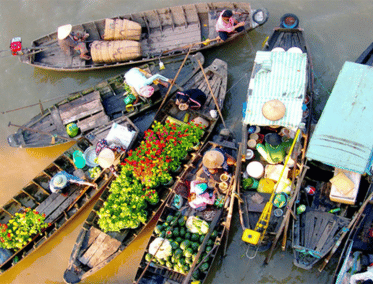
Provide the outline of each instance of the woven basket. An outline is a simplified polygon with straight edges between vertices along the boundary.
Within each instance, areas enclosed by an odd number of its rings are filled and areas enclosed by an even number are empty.
[[[141,47],[139,42],[127,40],[121,41],[94,41],[91,46],[91,52],[92,60],[96,63],[109,63],[120,62],[129,60],[141,57]]]
[[[141,36],[141,25],[135,22],[125,19],[105,19],[105,24],[104,39],[109,41],[110,40],[140,40]]]

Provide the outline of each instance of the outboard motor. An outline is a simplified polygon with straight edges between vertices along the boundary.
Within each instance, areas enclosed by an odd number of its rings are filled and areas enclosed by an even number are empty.
[[[14,56],[21,55],[23,55],[22,48],[22,42],[21,37],[15,37],[11,40],[10,45],[11,54]]]

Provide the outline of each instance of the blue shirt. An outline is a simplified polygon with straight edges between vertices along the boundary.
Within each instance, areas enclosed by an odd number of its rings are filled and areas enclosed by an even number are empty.
[[[167,78],[159,74],[156,74],[148,78],[141,72],[139,68],[135,67],[136,68],[131,68],[126,74],[125,72],[125,77],[126,83],[134,88],[138,94],[140,93],[140,89],[145,86],[152,84],[154,80],[160,79],[161,80],[167,82],[168,80]]]

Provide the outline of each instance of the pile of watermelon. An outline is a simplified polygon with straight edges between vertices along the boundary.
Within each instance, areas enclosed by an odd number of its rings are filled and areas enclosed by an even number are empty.
[[[188,273],[193,262],[204,239],[206,234],[193,233],[187,228],[186,223],[188,217],[181,214],[178,210],[175,214],[169,214],[164,222],[159,221],[155,228],[154,232],[158,237],[167,239],[171,242],[172,250],[170,254],[164,258],[160,258],[154,257],[152,261],[158,265],[164,267],[182,274],[186,274]],[[212,248],[218,234],[215,229],[211,235],[200,258],[198,263],[203,260],[206,255]],[[196,281],[202,276],[203,272],[208,270],[211,258],[207,257],[202,265],[193,273],[193,277]],[[148,252],[145,256],[145,260],[148,262],[152,259],[153,255]]]

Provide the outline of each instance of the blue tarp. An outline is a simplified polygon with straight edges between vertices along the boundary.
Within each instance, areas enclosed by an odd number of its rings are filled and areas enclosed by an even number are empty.
[[[351,62],[346,62],[343,67],[338,77],[334,87],[320,118],[314,132],[311,137],[310,143],[306,155],[308,159],[313,159],[332,166],[362,174],[366,172],[369,174],[372,163],[373,135],[373,70],[371,66],[363,65]]]

